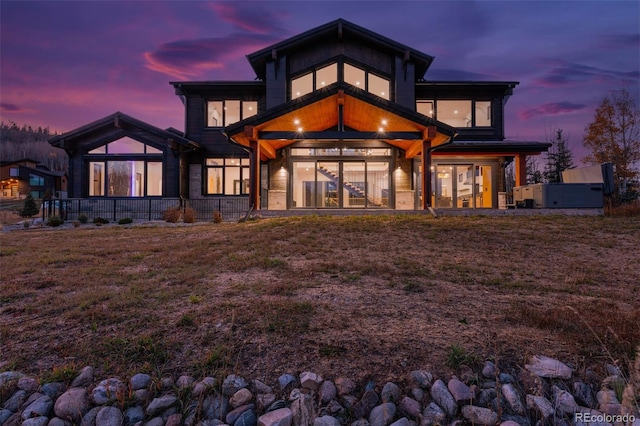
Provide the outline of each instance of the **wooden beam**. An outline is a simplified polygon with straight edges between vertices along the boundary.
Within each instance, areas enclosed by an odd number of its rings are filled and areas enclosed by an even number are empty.
[[[261,154],[262,154],[262,157],[266,157],[271,159],[275,159],[277,156],[276,150],[268,143],[264,141],[259,141]]]
[[[422,150],[423,146],[423,141],[416,141],[412,143],[412,145],[405,152],[405,158],[410,159],[414,157],[419,154]]]
[[[428,210],[431,205],[432,188],[431,187],[431,140],[424,140],[422,143],[421,154],[422,172],[421,174],[422,200],[421,206],[423,210]]]
[[[401,140],[422,140],[423,132],[395,132],[359,131],[347,131],[343,132],[335,131],[304,132],[286,131],[259,131],[256,139],[265,140],[301,140],[312,139],[323,140],[370,139]]]
[[[526,159],[527,155],[519,153],[515,157],[515,186],[521,186],[526,184]]]
[[[250,143],[251,150],[250,161],[250,183],[249,204],[256,210],[260,210],[260,161],[261,153],[259,140],[251,140]]]

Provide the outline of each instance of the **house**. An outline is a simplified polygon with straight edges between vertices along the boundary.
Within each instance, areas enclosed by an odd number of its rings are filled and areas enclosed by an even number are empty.
[[[70,197],[180,197],[191,200],[226,197],[244,197],[254,209],[273,210],[317,209],[372,209],[417,210],[429,208],[497,208],[498,193],[505,190],[505,166],[515,161],[516,186],[526,183],[525,158],[546,151],[550,143],[509,141],[504,138],[504,108],[518,83],[514,81],[431,81],[426,76],[433,57],[346,21],[341,18],[246,56],[257,78],[250,81],[175,81],[170,83],[185,107],[185,131],[159,129],[120,112],[49,140],[52,145],[65,149],[70,158]]]
[[[42,199],[47,191],[53,196],[66,192],[67,188],[67,178],[65,172],[52,171],[47,168],[35,160],[27,159],[0,162],[0,198],[11,199],[20,199],[24,198],[30,193],[34,199]]]

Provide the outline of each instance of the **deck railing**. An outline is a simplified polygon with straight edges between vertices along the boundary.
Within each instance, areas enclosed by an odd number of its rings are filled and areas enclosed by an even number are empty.
[[[213,221],[215,212],[220,212],[223,221],[235,221],[246,215],[249,209],[249,197],[214,197],[216,198],[193,199],[167,198],[116,198],[58,199],[42,202],[42,217],[44,221],[53,216],[58,216],[65,220],[78,220],[80,215],[84,214],[91,221],[98,217],[113,221],[117,221],[124,218],[149,221],[158,220],[163,220],[163,215],[166,210],[173,208],[185,209],[190,208],[194,209],[197,221]]]

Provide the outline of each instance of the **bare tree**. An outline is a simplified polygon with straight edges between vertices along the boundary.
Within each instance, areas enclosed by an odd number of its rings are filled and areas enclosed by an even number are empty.
[[[629,182],[638,178],[640,172],[637,168],[637,164],[640,160],[640,113],[633,99],[626,89],[622,89],[604,98],[596,111],[594,119],[587,127],[583,143],[592,153],[583,159],[586,163],[595,164],[610,162],[614,164],[614,176],[617,194],[623,196],[627,189]]]

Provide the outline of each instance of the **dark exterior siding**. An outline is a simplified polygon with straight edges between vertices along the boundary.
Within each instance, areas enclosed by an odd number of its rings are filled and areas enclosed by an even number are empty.
[[[269,109],[287,101],[287,85],[286,56],[281,57],[278,57],[276,61],[269,61],[266,65],[266,108]]]
[[[415,68],[413,63],[409,62],[404,62],[403,58],[396,57],[395,64],[395,90],[394,88],[395,96],[395,101],[396,103],[411,109],[415,109]]]

